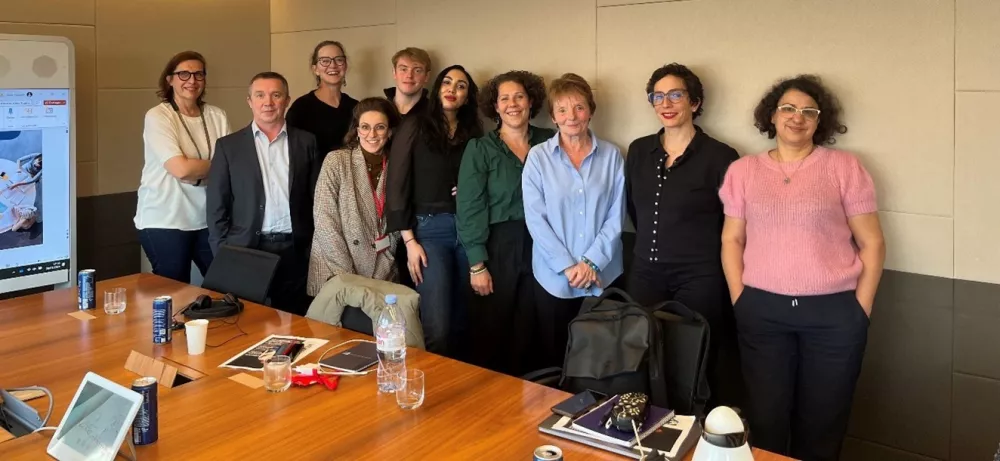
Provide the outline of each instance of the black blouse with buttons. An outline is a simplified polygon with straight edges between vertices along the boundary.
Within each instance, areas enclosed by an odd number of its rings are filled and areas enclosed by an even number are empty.
[[[696,127],[697,133],[683,154],[668,169],[665,164],[667,154],[662,146],[661,139],[664,131],[637,139],[629,146],[626,162],[626,188],[628,213],[636,228],[635,257],[650,263],[720,263],[721,235],[724,218],[723,209],[718,193],[727,169],[739,156],[733,148],[712,138]]]

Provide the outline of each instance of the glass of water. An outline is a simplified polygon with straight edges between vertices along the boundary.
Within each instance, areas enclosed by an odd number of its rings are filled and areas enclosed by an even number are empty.
[[[275,355],[263,365],[263,377],[265,389],[269,392],[282,392],[288,389],[291,385],[292,372],[291,363],[291,357],[284,355]]]
[[[104,291],[104,310],[107,315],[115,315],[123,313],[126,309],[126,289],[121,287],[117,287]]]
[[[399,385],[396,391],[396,401],[400,408],[407,409],[415,409],[421,406],[424,400],[425,390],[425,379],[423,371],[415,369],[406,369],[398,378]]]

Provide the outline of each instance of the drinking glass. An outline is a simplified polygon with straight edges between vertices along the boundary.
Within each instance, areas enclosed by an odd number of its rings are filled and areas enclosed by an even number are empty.
[[[421,406],[424,400],[425,390],[425,377],[423,371],[415,369],[406,369],[398,378],[399,385],[396,391],[396,400],[400,408],[407,409],[415,409]]]
[[[291,386],[292,370],[290,357],[285,355],[278,355],[272,357],[269,361],[264,364],[263,373],[264,387],[269,392],[282,392],[286,390]]]
[[[123,313],[126,309],[126,289],[122,287],[117,287],[104,291],[104,310],[107,315],[115,315]]]

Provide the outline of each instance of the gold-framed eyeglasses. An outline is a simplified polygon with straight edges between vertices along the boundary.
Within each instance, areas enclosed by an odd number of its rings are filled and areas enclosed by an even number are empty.
[[[188,71],[176,71],[171,74],[175,76],[182,81],[186,81],[190,80],[193,75],[196,81],[204,81],[206,77],[207,72],[203,70],[199,71]]]
[[[807,120],[814,121],[818,120],[821,110],[816,108],[797,108],[790,104],[783,104],[785,105],[778,106],[776,110],[778,114],[787,117],[791,117],[797,113]]]
[[[384,135],[387,133],[388,129],[387,125],[383,124],[378,124],[373,127],[367,124],[363,124],[358,127],[358,133],[363,136],[367,136],[374,130],[377,135]]]
[[[346,64],[346,56],[337,56],[335,57],[321,57],[317,59],[317,63],[322,67],[328,67],[332,64],[336,64],[338,66],[342,66]]]
[[[688,94],[687,90],[677,89],[666,92],[652,92],[647,95],[647,99],[651,105],[658,105],[669,99],[671,102],[676,103],[680,102]]]

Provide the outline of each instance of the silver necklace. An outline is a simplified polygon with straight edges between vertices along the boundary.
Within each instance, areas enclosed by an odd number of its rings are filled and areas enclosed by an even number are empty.
[[[784,168],[776,150],[768,152],[769,154],[773,153],[772,157],[776,162],[781,172],[784,177],[783,182],[786,185],[790,183],[792,178],[797,172],[804,162],[812,152],[812,151],[800,160],[791,174],[787,173]]]

